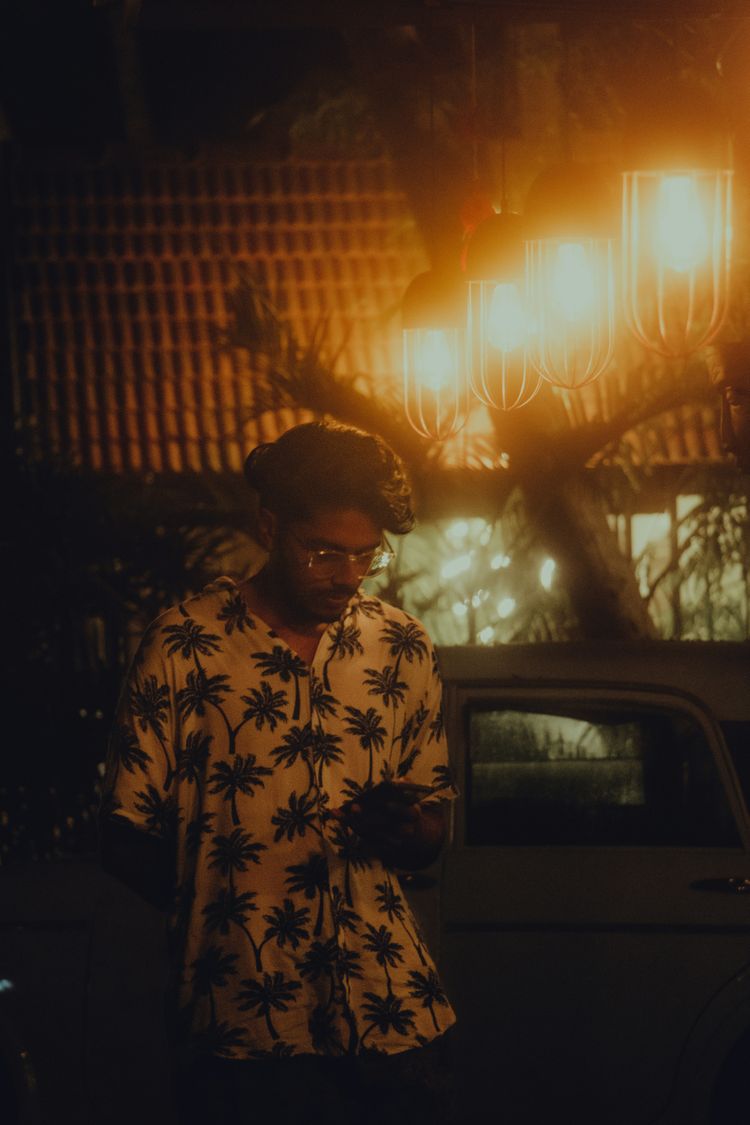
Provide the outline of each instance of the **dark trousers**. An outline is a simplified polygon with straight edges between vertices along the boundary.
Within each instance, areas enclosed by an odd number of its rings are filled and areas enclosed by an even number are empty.
[[[213,1056],[194,1061],[178,1070],[177,1083],[178,1125],[334,1125],[453,1125],[450,1033],[422,1047],[393,1055],[374,1053],[338,1058],[303,1055],[267,1060],[229,1060]]]

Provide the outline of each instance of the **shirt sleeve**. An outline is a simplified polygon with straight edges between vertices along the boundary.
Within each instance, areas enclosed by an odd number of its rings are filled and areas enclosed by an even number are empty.
[[[175,776],[176,716],[174,686],[170,666],[164,659],[155,624],[145,634],[132,663],[122,691],[109,743],[100,816],[122,818],[139,830],[158,836],[167,837],[173,835],[177,820]]]
[[[401,751],[397,774],[399,779],[430,787],[433,796],[442,800],[455,800],[459,795],[450,761],[444,723],[443,702],[443,685],[434,648],[425,633],[426,656],[419,668],[414,670],[415,691],[409,709],[406,714],[401,736]]]

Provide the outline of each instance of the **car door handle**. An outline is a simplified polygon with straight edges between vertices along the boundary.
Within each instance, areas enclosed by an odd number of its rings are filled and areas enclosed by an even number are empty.
[[[695,890],[729,894],[750,894],[750,879],[741,876],[733,877],[709,878],[695,881],[690,884],[690,888]]]

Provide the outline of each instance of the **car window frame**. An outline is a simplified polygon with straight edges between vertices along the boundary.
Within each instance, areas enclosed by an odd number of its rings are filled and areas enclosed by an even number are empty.
[[[742,788],[721,729],[719,718],[691,693],[644,685],[608,682],[604,684],[581,680],[548,680],[531,683],[514,680],[498,680],[491,683],[466,681],[455,678],[446,682],[446,725],[451,763],[461,788],[467,778],[471,705],[479,703],[484,710],[509,708],[515,703],[533,711],[533,703],[558,702],[562,707],[600,703],[614,706],[660,708],[684,713],[700,727],[713,758],[738,831],[740,850],[750,851],[750,819]],[[467,803],[461,799],[453,811],[450,839],[450,847],[484,852],[516,847],[510,844],[471,844],[467,842]],[[601,844],[540,844],[518,846],[561,849],[570,848],[613,849],[637,848],[644,849],[668,847],[703,850],[699,845]]]

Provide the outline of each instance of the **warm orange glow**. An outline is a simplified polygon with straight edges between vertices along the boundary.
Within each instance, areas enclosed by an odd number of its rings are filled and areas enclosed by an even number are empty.
[[[527,349],[530,328],[523,295],[519,284],[513,282],[471,281],[468,287],[467,332],[467,361],[472,389],[477,398],[486,406],[507,411],[523,406],[530,401],[538,391],[541,381],[528,362]]]
[[[464,425],[468,412],[468,393],[459,331],[455,329],[427,328],[410,328],[403,331],[404,361],[404,400],[406,415],[411,426],[422,436],[441,441],[456,433]]]
[[[627,172],[623,180],[623,221],[622,264],[624,317],[630,331],[645,346],[665,356],[685,356],[714,340],[725,322],[729,304],[732,231],[732,171]]]
[[[567,389],[577,389],[596,379],[606,368],[612,357],[614,345],[614,277],[612,240],[607,238],[553,239],[532,239],[527,245],[527,300],[534,327],[529,350],[531,362],[540,375],[551,384]]]
[[[419,384],[433,392],[445,391],[453,374],[452,369],[454,365],[451,350],[448,331],[440,329],[424,329],[415,348],[415,376]]]
[[[487,321],[487,340],[492,347],[503,352],[510,352],[524,344],[527,333],[526,316],[518,286],[511,283],[502,283],[494,286]]]
[[[689,175],[664,176],[659,186],[655,218],[655,240],[656,254],[663,267],[682,273],[700,265],[707,257],[709,249],[707,223],[701,207],[695,180]]]
[[[550,297],[566,322],[571,323],[581,322],[591,315],[595,304],[594,279],[594,268],[584,244],[577,242],[563,242],[558,245],[551,268],[550,277]]]

